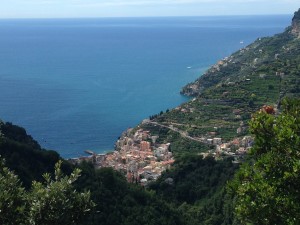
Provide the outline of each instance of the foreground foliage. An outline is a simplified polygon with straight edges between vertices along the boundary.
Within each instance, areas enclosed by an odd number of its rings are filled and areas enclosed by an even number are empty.
[[[242,223],[265,224],[299,224],[300,218],[300,191],[299,193],[300,182],[300,99],[295,100],[285,100],[283,104],[283,112],[279,115],[269,114],[265,111],[261,111],[255,114],[250,124],[251,130],[255,137],[255,145],[252,151],[253,159],[245,165],[236,176],[235,180],[232,184],[232,188],[236,191],[237,196],[235,208],[238,217]]]
[[[66,225],[77,224],[94,205],[94,204],[90,199],[90,192],[85,192],[79,193],[74,190],[73,184],[78,178],[80,173],[80,169],[75,169],[73,173],[69,176],[64,176],[61,171],[61,161],[56,164],[55,169],[55,177],[53,181],[50,174],[44,174],[45,183],[34,181],[33,182],[31,190],[27,191],[23,188],[17,176],[4,165],[4,160],[0,158],[0,220],[2,225],[39,225],[37,224],[50,225],[54,224],[61,225]]]
[[[185,224],[181,216],[173,206],[160,198],[152,191],[148,191],[137,185],[128,183],[123,175],[110,168],[104,168],[96,171],[90,163],[84,163],[80,166],[82,170],[82,175],[77,184],[79,189],[85,190],[86,189],[90,190],[93,201],[97,204],[92,213],[82,224],[87,225],[97,224],[98,225],[137,225],[142,224],[151,225],[155,225],[159,224],[164,225],[168,225],[172,224],[177,225]]]
[[[5,131],[0,139],[0,154],[5,155],[7,167],[14,168],[15,174],[3,165],[4,170],[11,175],[10,179],[2,177],[0,185],[2,190],[7,190],[0,193],[6,196],[12,202],[5,215],[1,213],[3,224],[28,224],[29,217],[34,218],[30,224],[54,224],[53,220],[58,220],[56,224],[69,224],[64,219],[75,224],[94,225],[153,224],[171,225],[210,224],[220,224],[224,216],[222,208],[226,208],[226,215],[230,217],[232,211],[227,209],[232,199],[223,200],[226,195],[224,188],[227,180],[232,176],[234,169],[230,161],[215,161],[211,158],[203,159],[199,155],[192,153],[195,146],[190,145],[185,147],[192,152],[177,158],[176,164],[172,170],[166,172],[160,180],[147,190],[142,187],[128,183],[122,174],[107,168],[95,170],[93,165],[84,162],[80,165],[81,175],[71,186],[80,192],[90,191],[90,197],[96,205],[86,217],[81,222],[77,222],[72,216],[84,215],[70,207],[75,200],[80,207],[80,201],[67,194],[69,189],[65,188],[66,183],[56,182],[49,183],[49,174],[43,177],[42,174],[46,172],[53,174],[51,165],[60,159],[57,153],[41,149],[36,145],[31,145],[34,141],[26,134],[25,130],[10,124],[5,124]],[[61,165],[65,172],[70,175],[72,166],[65,162]],[[163,181],[170,176],[175,180],[174,184],[169,186]],[[7,207],[9,203],[1,200],[2,208]],[[28,184],[25,189],[21,185],[20,180]],[[35,204],[30,213],[28,208],[30,204]],[[54,213],[50,213],[55,207],[59,209]],[[18,140],[14,137],[13,132],[17,132]],[[60,217],[64,222],[57,219]],[[40,181],[32,183],[33,180]],[[51,191],[47,192],[48,187]],[[232,224],[228,222],[223,224]]]

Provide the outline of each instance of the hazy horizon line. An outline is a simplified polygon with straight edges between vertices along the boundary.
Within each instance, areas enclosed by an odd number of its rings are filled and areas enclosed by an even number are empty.
[[[71,17],[0,17],[0,20],[13,20],[38,19],[86,19],[101,19],[110,18],[108,19],[119,18],[174,18],[193,17],[243,17],[262,16],[293,16],[293,14],[282,13],[282,14],[234,14],[230,15],[226,14],[214,15],[183,15],[175,16],[177,15],[165,16],[100,16],[96,17],[92,16],[91,17],[87,16]]]

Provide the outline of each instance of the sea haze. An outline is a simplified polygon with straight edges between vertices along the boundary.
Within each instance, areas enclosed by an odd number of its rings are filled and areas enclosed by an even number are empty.
[[[272,35],[283,31],[290,22],[292,16],[236,16],[232,17],[141,18],[66,19],[0,20],[0,118],[22,126],[45,148],[57,150],[64,158],[83,156],[83,151],[89,149],[99,153],[112,150],[115,142],[123,131],[138,124],[141,120],[168,108],[175,107],[189,99],[179,94],[180,88],[189,82],[193,81],[211,65],[220,59],[247,45],[259,37]]]

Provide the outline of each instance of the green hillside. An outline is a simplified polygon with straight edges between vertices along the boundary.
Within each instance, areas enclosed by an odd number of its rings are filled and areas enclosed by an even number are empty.
[[[175,127],[180,131],[186,132],[188,136],[198,139],[219,137],[225,141],[229,141],[236,137],[242,137],[248,134],[248,122],[252,114],[264,105],[271,105],[280,110],[280,101],[285,97],[299,97],[300,93],[300,38],[299,19],[300,11],[297,11],[293,19],[292,25],[283,32],[272,37],[260,38],[248,46],[221,60],[194,82],[183,87],[181,93],[195,98],[188,102],[163,114],[152,116],[151,121],[162,125]],[[151,131],[165,137],[161,142],[172,141],[175,132],[152,125],[155,123],[150,123],[141,126]],[[177,145],[178,141],[176,139],[172,149],[176,152],[182,153],[182,149],[190,150],[184,147],[190,145],[183,142]],[[204,147],[199,149],[204,151],[208,149]]]
[[[42,149],[38,143],[30,136],[26,133],[25,129],[15,125],[8,123],[0,122],[0,156],[5,159],[7,164],[11,170],[15,171],[19,176],[25,187],[29,188],[31,184],[32,180],[42,180],[42,174],[48,172],[53,173],[55,164],[60,158],[59,154],[54,151],[49,151]],[[64,171],[68,173],[71,171],[71,165],[64,164],[63,167]]]

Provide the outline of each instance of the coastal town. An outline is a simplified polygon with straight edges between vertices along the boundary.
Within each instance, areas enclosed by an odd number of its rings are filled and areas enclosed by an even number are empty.
[[[173,154],[169,150],[170,143],[162,144],[156,144],[156,140],[159,136],[151,136],[150,132],[142,129],[133,132],[133,129],[127,129],[122,135],[115,145],[115,151],[105,154],[96,154],[91,151],[87,152],[91,155],[87,157],[82,157],[69,160],[73,163],[77,163],[84,160],[92,162],[96,168],[110,167],[124,174],[127,178],[128,182],[139,183],[142,185],[146,185],[150,181],[156,180],[160,176],[162,172],[169,168],[174,162]]]
[[[149,182],[157,180],[165,170],[169,169],[175,161],[170,148],[171,143],[160,144],[156,142],[159,136],[154,136],[147,130],[139,128],[137,129],[130,128],[124,132],[116,143],[114,151],[104,154],[97,154],[91,151],[86,151],[90,156],[69,159],[69,161],[75,164],[84,161],[92,162],[96,169],[97,168],[110,167],[120,172],[126,176],[128,182],[137,183],[145,187]],[[233,163],[240,163],[251,147],[253,143],[253,138],[250,136],[245,136],[240,138],[236,138],[228,142],[223,142],[222,138],[217,137],[197,138],[188,136],[186,132],[176,129],[172,126],[160,125],[164,127],[179,133],[185,138],[204,143],[208,145],[213,146],[212,150],[202,153],[198,153],[204,158],[208,156],[214,157],[217,160],[227,157],[233,157]],[[161,124],[148,120],[144,120],[143,123],[152,123],[157,126]]]

